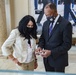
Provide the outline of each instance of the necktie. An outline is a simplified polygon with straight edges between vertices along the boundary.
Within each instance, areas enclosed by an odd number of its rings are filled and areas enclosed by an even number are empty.
[[[51,22],[49,28],[49,37],[51,33],[53,28],[53,22]]]

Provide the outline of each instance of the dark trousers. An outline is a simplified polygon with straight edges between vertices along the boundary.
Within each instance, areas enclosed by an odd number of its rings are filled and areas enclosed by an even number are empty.
[[[70,14],[74,22],[76,23],[76,19],[75,16],[70,8],[70,5],[69,4],[65,4],[64,7],[64,18],[68,20],[69,16],[69,14]]]
[[[41,21],[44,14],[44,7],[45,7],[47,3],[46,4],[44,0],[43,1],[43,6],[42,10],[37,19],[37,23],[41,23],[39,22]]]
[[[48,72],[61,72],[65,73],[65,67],[57,68],[53,67],[49,65],[48,61],[45,63],[44,61],[45,70]]]
[[[35,0],[34,1],[35,10],[38,9],[38,2],[39,1]]]

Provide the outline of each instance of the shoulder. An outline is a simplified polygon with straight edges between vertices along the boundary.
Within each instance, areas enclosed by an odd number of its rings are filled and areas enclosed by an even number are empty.
[[[47,20],[42,24],[48,23],[48,20]]]
[[[61,23],[63,26],[70,25],[72,24],[67,20],[65,18],[61,17]]]
[[[12,30],[10,34],[16,34],[14,35],[20,34],[18,28],[16,28]]]
[[[10,32],[15,33],[19,33],[19,31],[16,27],[16,29],[14,29]]]
[[[43,24],[43,26],[46,26],[48,24],[48,20],[46,20]]]
[[[60,29],[61,30],[66,30],[70,29],[71,31],[72,28],[72,24],[67,20],[62,17],[61,18]]]

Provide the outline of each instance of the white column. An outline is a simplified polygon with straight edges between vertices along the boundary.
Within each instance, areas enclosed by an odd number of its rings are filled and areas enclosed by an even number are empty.
[[[28,15],[28,0],[14,0],[14,8],[15,20],[15,26],[18,26],[18,24],[22,17],[25,17],[23,16]],[[30,1],[31,1],[32,0],[30,0]]]
[[[7,36],[6,24],[6,20],[5,9],[5,2],[4,1],[6,0],[0,0],[0,49]],[[0,55],[1,53],[1,48],[0,50]]]
[[[29,12],[28,10],[30,16],[31,14],[35,19],[35,12],[34,8],[35,10],[34,4],[34,0],[29,0],[29,4],[28,2],[29,6]]]

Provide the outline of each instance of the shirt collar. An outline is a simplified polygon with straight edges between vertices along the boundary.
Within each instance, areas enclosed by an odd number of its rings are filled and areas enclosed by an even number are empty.
[[[54,27],[60,16],[59,14],[58,14],[54,21],[53,26]]]
[[[56,23],[58,20],[60,16],[59,13],[55,19],[54,23]]]

